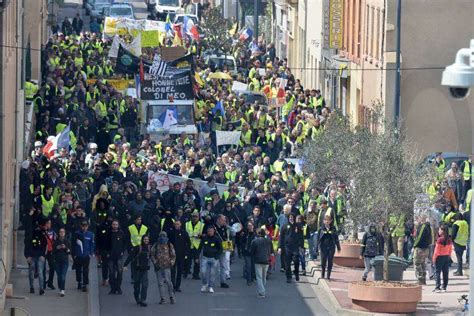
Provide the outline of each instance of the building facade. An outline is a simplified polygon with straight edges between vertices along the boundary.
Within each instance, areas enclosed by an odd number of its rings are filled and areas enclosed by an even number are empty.
[[[300,0],[296,3],[283,0],[274,0],[277,11],[274,15],[275,42],[278,48],[279,57],[288,57],[289,65],[293,67],[296,77],[301,79],[305,87],[321,89],[328,105],[350,116],[355,125],[369,125],[376,105],[381,105],[386,118],[392,121],[394,117],[396,66],[396,22],[397,0]],[[402,126],[421,152],[426,154],[438,151],[450,151],[470,153],[472,149],[472,131],[474,127],[474,93],[462,101],[452,99],[447,88],[440,85],[442,73],[445,66],[453,63],[457,49],[468,47],[474,31],[474,6],[472,0],[453,0],[447,5],[445,0],[403,0],[402,4],[401,29],[401,108],[400,115]]]
[[[47,24],[47,0],[0,0],[0,145],[0,258],[4,264],[0,264],[0,288],[4,290],[8,283],[10,272],[15,263],[15,233],[19,223],[19,175],[21,162],[27,158],[30,133],[32,113],[31,106],[26,104],[24,96],[25,68],[28,43],[30,47],[31,65],[31,79],[39,82],[41,78],[41,53],[42,45],[46,43],[49,31]],[[0,310],[3,309],[6,292],[2,290],[0,298]]]

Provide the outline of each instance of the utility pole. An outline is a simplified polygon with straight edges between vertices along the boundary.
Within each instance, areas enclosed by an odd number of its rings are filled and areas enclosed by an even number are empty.
[[[394,118],[394,122],[398,128],[399,125],[400,115],[400,82],[401,72],[400,68],[401,68],[400,64],[401,38],[401,12],[402,0],[397,0],[397,18],[396,16],[397,21],[396,44],[396,74],[395,87]]]
[[[254,0],[254,31],[255,37],[258,41],[259,32],[258,17],[258,1],[260,0]]]

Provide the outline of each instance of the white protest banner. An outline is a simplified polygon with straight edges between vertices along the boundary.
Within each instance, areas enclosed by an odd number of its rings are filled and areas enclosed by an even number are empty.
[[[216,142],[217,146],[230,144],[231,145],[239,145],[240,141],[241,132],[239,131],[216,131]]]
[[[161,172],[150,172],[148,177],[147,188],[148,189],[150,189],[150,183],[155,181],[157,185],[157,189],[161,192],[167,191],[169,188],[169,184],[171,183],[168,174]]]
[[[149,188],[150,182],[155,181],[157,184],[157,189],[162,193],[168,190],[170,184],[178,183],[182,184],[186,182],[190,178],[178,176],[166,174],[167,173],[160,171],[154,172],[156,173],[151,172],[149,173],[148,180],[147,188]],[[198,179],[190,179],[194,182],[194,187],[199,193],[201,188],[201,187],[205,185],[207,181],[203,181]],[[216,188],[221,196],[228,188],[228,185],[222,184],[216,184]],[[245,189],[242,187],[238,187],[240,196],[243,198],[244,197]],[[184,188],[184,185],[181,186]]]
[[[264,68],[258,68],[258,72],[260,76],[265,76],[266,74],[266,69]]]
[[[301,159],[293,158],[285,158],[286,162],[289,163],[293,164],[295,167],[295,172],[299,175],[303,174],[302,173],[302,171],[301,167],[302,163]]]
[[[236,92],[237,91],[246,91],[248,88],[247,84],[242,82],[236,81],[234,81],[232,87],[232,91]]]

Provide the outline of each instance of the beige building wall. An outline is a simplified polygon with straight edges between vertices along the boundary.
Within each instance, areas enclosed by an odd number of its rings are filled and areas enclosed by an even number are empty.
[[[1,72],[0,77],[0,255],[6,265],[6,272],[0,264],[0,283],[3,283],[5,274],[8,283],[9,273],[12,267],[13,249],[13,225],[16,200],[15,194],[18,182],[15,176],[18,170],[17,148],[18,129],[23,129],[23,125],[17,129],[17,107],[23,106],[19,91],[21,87],[21,50],[14,48],[22,45],[21,1],[8,1],[6,6],[0,14],[0,63]],[[4,297],[2,297],[0,309],[3,308]],[[5,284],[0,284],[2,289]]]
[[[447,88],[440,85],[443,69],[403,70],[401,78],[401,117],[409,135],[424,153],[439,151],[457,151],[467,153],[471,152],[474,122],[474,93],[462,101],[453,100],[450,96]],[[469,42],[474,36],[474,2],[470,0],[451,0],[447,6],[445,0],[411,0],[403,2],[401,47],[403,60],[402,68],[421,68],[445,66],[453,63],[456,53],[460,48],[469,47]]]
[[[31,75],[31,79],[38,80],[40,79],[41,63],[41,56],[40,52],[41,46],[47,42],[48,36],[47,19],[48,15],[47,6],[47,0],[24,0],[24,39],[23,44],[26,48],[29,39],[30,40],[31,50],[31,60],[32,64]]]
[[[322,47],[323,4],[323,0],[306,0],[307,5],[305,14],[307,14],[306,33],[306,49],[307,53],[306,60],[303,67],[310,68],[305,70],[301,78],[305,87],[317,89],[321,89],[320,75]]]

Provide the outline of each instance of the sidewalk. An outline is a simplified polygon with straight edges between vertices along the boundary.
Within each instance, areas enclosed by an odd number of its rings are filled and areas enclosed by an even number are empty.
[[[42,296],[39,295],[38,282],[35,278],[35,294],[29,294],[29,289],[28,272],[26,259],[23,254],[24,246],[23,240],[24,238],[24,231],[17,232],[17,267],[12,270],[10,277],[9,283],[13,285],[13,298],[6,298],[5,306],[5,310],[12,307],[19,307],[29,312],[31,316],[54,315],[61,311],[60,315],[77,316],[88,315],[89,308],[88,303],[88,293],[84,293],[76,289],[75,274],[71,269],[72,262],[70,265],[66,282],[66,296],[61,298],[58,290],[44,290],[47,292]],[[57,278],[55,274],[54,282],[54,286],[57,287]],[[95,272],[92,268],[91,273]]]
[[[455,271],[451,268],[448,289],[447,293],[432,293],[435,286],[435,281],[428,280],[426,286],[423,285],[422,300],[418,305],[416,315],[461,315],[461,307],[457,300],[461,295],[469,293],[469,280],[467,276],[455,277],[451,274]],[[336,305],[338,311],[338,315],[367,315],[372,313],[368,313],[357,311],[352,311],[352,304],[351,300],[348,296],[348,287],[351,282],[362,280],[363,269],[354,269],[341,267],[334,265],[330,281],[323,279],[319,280],[319,284],[326,290],[331,298],[332,304]],[[404,272],[404,281],[411,282],[416,282],[415,273],[412,266]],[[315,279],[320,277],[319,261],[308,261],[308,270],[317,268],[314,274]],[[369,275],[369,281],[373,276],[372,271]]]

